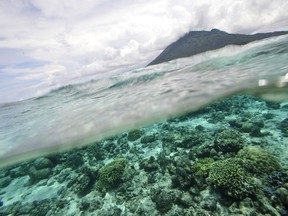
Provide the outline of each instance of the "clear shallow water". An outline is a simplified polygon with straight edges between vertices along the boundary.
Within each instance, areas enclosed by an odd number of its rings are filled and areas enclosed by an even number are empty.
[[[39,98],[35,98],[19,102],[0,105],[0,162],[2,167],[25,159],[84,145],[99,139],[167,118],[178,116],[187,112],[196,110],[221,98],[240,93],[249,93],[277,100],[284,100],[288,98],[288,37],[284,36],[263,41],[240,47],[231,46],[220,50],[206,53],[189,58],[176,60],[163,64],[125,73],[116,77],[94,81],[88,83],[63,87]]]

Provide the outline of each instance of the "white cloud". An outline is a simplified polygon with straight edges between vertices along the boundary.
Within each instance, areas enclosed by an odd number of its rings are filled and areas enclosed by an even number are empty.
[[[208,30],[215,27],[229,32],[244,33],[252,33],[260,31],[270,31],[287,29],[288,13],[288,4],[286,0],[263,1],[251,0],[224,0],[220,1],[206,0],[199,0],[195,1],[187,0],[178,1],[168,0],[83,0],[79,3],[79,0],[9,0],[0,2],[0,48],[23,49],[23,61],[28,59],[37,62],[45,62],[45,64],[38,67],[17,68],[15,64],[22,62],[19,58],[19,51],[13,60],[13,55],[9,54],[6,65],[1,60],[0,64],[4,65],[2,71],[26,81],[30,79],[37,79],[43,85],[56,87],[79,79],[84,80],[93,77],[93,74],[98,76],[106,72],[121,71],[145,65],[160,53],[162,49],[190,30]]]

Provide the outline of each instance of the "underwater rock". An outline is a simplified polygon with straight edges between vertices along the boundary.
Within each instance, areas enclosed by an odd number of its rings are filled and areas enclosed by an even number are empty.
[[[39,157],[41,158],[37,158],[34,162],[33,160],[33,166],[37,169],[49,168],[53,167],[53,163],[47,158],[43,157]]]
[[[147,180],[148,185],[149,184],[153,184],[157,182],[157,178],[155,174],[153,173],[149,174],[148,173]]]
[[[116,141],[117,145],[121,145],[120,146],[128,144],[127,143],[127,135],[128,137],[127,133],[122,133],[118,138]]]
[[[182,186],[181,182],[184,182],[180,180],[177,175],[172,175],[171,178],[172,185],[174,188],[181,187],[185,187],[183,186]]]
[[[281,201],[287,208],[288,206],[288,190],[285,188],[281,187],[277,189],[277,194],[278,192]]]
[[[221,151],[224,153],[233,152],[237,152],[242,148],[243,148],[245,140],[241,134],[237,130],[231,129],[226,129],[216,134],[214,141],[215,146],[216,150]]]
[[[160,167],[163,171],[167,166],[171,165],[172,161],[169,157],[167,157],[165,152],[163,150],[159,155],[157,160],[159,165],[160,165]]]
[[[184,207],[185,208],[190,208],[188,207],[192,206],[193,202],[194,202],[192,197],[189,192],[183,192],[182,194],[181,192],[181,197],[177,199],[177,204],[178,204]]]
[[[254,180],[250,174],[240,165],[240,161],[236,159],[232,159],[228,158],[230,159],[222,160],[214,162],[210,169],[209,175],[207,179],[208,183],[216,190],[225,195],[232,197],[236,199],[243,199],[250,196],[254,196],[256,193],[256,185]]]
[[[105,159],[105,155],[103,149],[101,145],[102,144],[98,142],[94,142],[96,143],[93,143],[87,146],[87,150],[86,150],[91,157],[92,158],[96,158],[96,160],[101,160]]]
[[[185,171],[186,170],[181,167],[176,167],[175,171],[177,175],[183,177],[183,178],[187,178],[188,175],[187,172]]]
[[[267,101],[265,101],[267,108],[272,109],[280,109],[281,105],[279,102]]]
[[[110,158],[112,157],[116,157],[116,156],[121,154],[121,153],[126,151],[124,150],[123,150],[121,146],[113,142],[107,142],[103,147],[103,149],[109,154],[106,154],[106,157]]]
[[[0,188],[2,188],[6,187],[10,184],[12,180],[10,176],[5,176],[7,177],[0,178]]]
[[[250,132],[249,132],[251,136],[256,137],[261,137],[265,135],[263,133],[262,135],[261,129],[264,128],[265,124],[263,120],[261,119],[257,119],[252,122],[253,123],[253,127],[252,127]]]
[[[257,120],[253,120],[253,124],[257,127],[262,128],[264,128],[265,124],[265,122],[261,119],[255,119]]]
[[[184,148],[188,149],[194,146],[200,145],[200,144],[204,143],[205,139],[202,134],[201,134],[194,132],[190,132],[190,134],[185,136],[184,137],[182,141],[178,143],[177,142],[177,147]]]
[[[97,216],[119,216],[123,213],[122,212],[121,208],[117,207],[118,206],[114,206],[112,207],[111,207],[107,209],[101,209],[101,211],[97,213]]]
[[[21,205],[21,203],[22,202],[18,201],[16,202],[11,205],[5,206],[2,208],[1,209],[1,215],[6,215],[4,216],[13,215],[27,215],[29,213],[30,209],[30,205],[27,205],[26,209],[25,207],[24,209]]]
[[[253,129],[253,124],[250,122],[243,122],[241,126],[241,131],[245,132],[246,133],[250,133]]]
[[[92,202],[87,199],[81,199],[80,203],[78,204],[78,208],[82,211],[87,211],[89,208],[91,204],[91,203]]]
[[[110,142],[106,142],[103,146],[103,148],[106,152],[110,154],[111,155],[106,155],[109,157],[114,157],[120,153],[120,151],[119,147],[116,143]]]
[[[165,191],[166,190],[160,190],[160,189],[156,191],[152,194],[151,198],[153,202],[155,202],[157,210],[162,213],[168,212],[172,207],[174,199],[171,194]]]
[[[0,178],[5,177],[9,175],[10,169],[6,168],[7,169],[0,169]],[[11,167],[11,169],[12,169],[12,168]]]
[[[229,125],[233,128],[237,128],[235,129],[241,130],[242,128],[243,122],[242,122],[237,119],[233,119],[228,121]]]
[[[72,168],[74,169],[80,167],[84,164],[84,160],[82,155],[80,154],[82,153],[73,153],[75,152],[71,153],[67,156],[66,164],[67,166]]]
[[[200,158],[204,158],[216,156],[218,153],[214,148],[215,146],[210,144],[206,144],[195,148],[190,151],[189,158],[192,160],[196,160]]]
[[[286,110],[288,110],[288,104],[286,104],[282,106],[281,105],[281,109]]]
[[[248,146],[238,152],[237,156],[246,166],[252,173],[257,175],[262,176],[266,174],[270,174],[270,173],[275,171],[279,171],[282,169],[276,157],[274,156],[270,153],[259,147],[253,146]]]
[[[260,215],[261,210],[257,212],[257,208],[259,208],[251,198],[245,198],[244,200],[239,203],[239,209],[242,215],[244,215],[255,216]]]
[[[246,197],[243,201],[239,202],[235,202],[231,205],[229,207],[229,215],[238,215],[257,216],[256,209],[256,208],[253,202],[250,198]]]
[[[217,124],[215,123],[223,122],[225,120],[225,116],[224,112],[220,111],[215,112],[211,113],[209,119],[207,121],[212,124]]]
[[[284,137],[288,137],[288,118],[286,118],[280,122],[279,128],[281,131]]]
[[[189,207],[191,208],[187,209],[183,215],[188,216],[188,215],[191,216],[211,216],[211,212],[208,211],[201,208],[193,207]]]
[[[49,199],[45,199],[47,200],[35,201],[33,202],[31,208],[31,212],[30,210],[29,215],[33,216],[40,215],[46,215],[53,205],[52,204]]]
[[[241,119],[237,119],[229,120],[229,122],[230,126],[240,131],[240,132],[249,133],[251,136],[256,137],[261,137],[265,135],[261,133],[261,129],[265,126],[264,119],[263,121],[262,117],[254,117],[252,113],[246,112],[242,117]],[[263,117],[265,118],[264,115]]]
[[[179,139],[181,138],[181,134],[179,132],[175,131],[174,132],[174,128],[172,129],[171,130],[166,132],[167,131],[164,131],[161,137],[162,141],[165,142],[170,143],[174,142]]]
[[[55,166],[59,164],[61,164],[66,161],[67,158],[66,157],[67,154],[63,153],[60,152],[60,153],[51,154],[46,156],[46,158],[50,160],[52,162],[53,166]]]
[[[195,125],[195,130],[198,132],[203,132],[205,129],[205,127],[201,125],[197,125],[196,127]]]
[[[59,182],[60,183],[62,183],[68,179],[70,175],[72,175],[71,169],[69,168],[63,168],[63,166],[60,166],[55,168],[60,170],[56,170],[58,171],[58,175],[55,178],[55,180]]]
[[[127,137],[128,141],[135,141],[139,139],[143,134],[143,132],[141,130],[137,129],[135,130],[133,130],[129,132],[128,133]]]
[[[156,141],[156,137],[154,133],[153,135],[146,135],[141,138],[140,141],[142,144],[146,144]]]
[[[29,174],[29,169],[27,165],[21,165],[19,166],[14,168],[9,171],[9,175],[13,178],[16,178],[24,176]]]
[[[129,209],[129,212],[134,212],[130,215],[140,215],[138,216],[143,215],[141,216],[148,215],[146,216],[150,215],[152,216],[159,214],[156,208],[155,208],[156,206],[154,202],[149,198],[151,197],[145,198],[141,197],[132,201],[131,203],[131,200],[127,206],[127,209]]]
[[[67,187],[71,188],[74,192],[82,196],[85,195],[90,192],[89,190],[89,186],[91,186],[91,180],[89,176],[85,173],[80,173],[76,175],[75,174],[71,181],[67,184]]]
[[[200,204],[201,207],[206,210],[213,212],[215,212],[217,208],[217,200],[213,197],[210,196],[210,197],[205,198]]]
[[[34,166],[29,169],[29,175],[30,179],[32,182],[37,181],[48,178],[52,173],[52,169],[50,168],[36,169]]]
[[[251,136],[256,137],[261,137],[264,135],[261,132],[261,128],[265,127],[264,126],[260,126],[260,125],[256,123],[258,122],[244,122],[241,127],[241,131],[246,132],[244,133],[249,133]]]
[[[145,170],[147,172],[151,172],[156,170],[160,167],[159,166],[156,160],[152,155],[149,159],[144,160],[139,164],[140,168]]]
[[[68,204],[65,200],[59,200],[46,199],[38,201],[34,201],[30,203],[23,203],[22,205],[20,201],[16,202],[11,205],[4,207],[6,208],[1,209],[0,215],[17,215],[22,216],[27,215],[31,216],[48,215],[55,215],[55,211],[58,211]]]
[[[266,112],[268,113],[263,114],[263,116],[266,120],[273,119],[276,115],[270,112]]]
[[[181,189],[182,190],[186,190],[190,188],[191,186],[195,184],[195,180],[192,169],[191,168],[191,164],[188,168],[184,161],[180,162],[178,162],[175,167],[171,176],[172,187]]]

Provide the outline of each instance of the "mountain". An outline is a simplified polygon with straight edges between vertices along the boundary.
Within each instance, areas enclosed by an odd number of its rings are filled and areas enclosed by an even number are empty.
[[[150,63],[147,65],[153,65],[179,58],[183,57],[187,57],[201,53],[206,51],[218,49],[228,45],[244,45],[251,42],[271,37],[276,36],[285,35],[283,34],[288,34],[288,31],[275,32],[267,33],[259,33],[251,35],[239,34],[232,34],[221,31],[217,29],[213,29],[210,31],[191,31],[170,45],[157,57]]]

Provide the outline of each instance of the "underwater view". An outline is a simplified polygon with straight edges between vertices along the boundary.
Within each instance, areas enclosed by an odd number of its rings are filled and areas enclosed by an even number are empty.
[[[166,0],[48,0],[0,0],[0,196],[0,216],[288,216],[288,0],[283,0],[235,0],[184,0],[180,1]]]
[[[248,215],[288,215],[288,40],[288,36],[279,36],[242,46],[231,46],[197,55],[122,73],[108,78],[62,87],[42,96],[16,102],[0,104],[0,215],[97,215],[101,216],[120,215]]]

